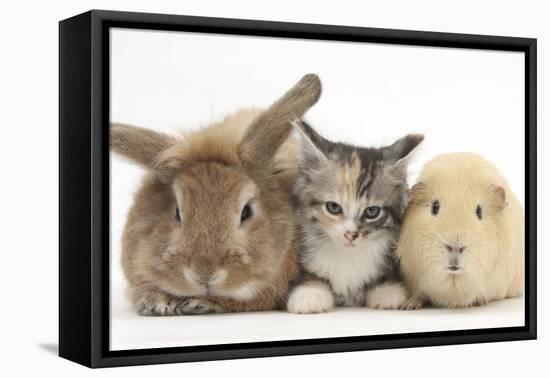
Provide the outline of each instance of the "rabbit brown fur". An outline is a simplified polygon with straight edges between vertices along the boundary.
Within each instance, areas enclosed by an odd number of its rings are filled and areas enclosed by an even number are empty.
[[[147,172],[136,195],[129,213],[122,241],[122,262],[132,301],[141,315],[169,315],[278,309],[284,307],[289,282],[296,277],[298,246],[291,190],[297,175],[298,142],[291,138],[292,122],[300,118],[318,99],[322,88],[317,75],[307,75],[267,110],[248,109],[240,111],[213,125],[177,138],[145,129],[116,123],[111,128],[111,149],[146,168]]]
[[[409,207],[406,212],[397,251],[403,276],[411,293],[411,298],[403,305],[403,309],[417,309],[425,302],[438,306],[454,308],[485,304],[490,301],[522,295],[524,284],[524,212],[522,206],[502,176],[493,165],[480,156],[469,153],[452,153],[438,156],[428,163],[423,169],[418,180],[411,190]]]

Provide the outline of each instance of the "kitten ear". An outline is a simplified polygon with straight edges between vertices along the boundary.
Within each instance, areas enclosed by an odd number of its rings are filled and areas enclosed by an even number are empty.
[[[328,159],[325,155],[315,143],[321,143],[324,139],[306,123],[302,121],[292,122],[292,124],[300,137],[301,143],[300,164],[303,169],[313,168],[323,164]]]
[[[384,152],[383,152],[385,160],[392,160],[399,161],[406,158],[424,139],[424,135],[420,134],[410,134],[400,139],[399,139],[391,145],[385,148]]]
[[[399,139],[391,145],[383,148],[383,157],[386,163],[386,170],[389,175],[400,181],[407,179],[407,168],[411,156],[411,152],[423,141],[424,137],[422,134],[410,134],[400,139]]]

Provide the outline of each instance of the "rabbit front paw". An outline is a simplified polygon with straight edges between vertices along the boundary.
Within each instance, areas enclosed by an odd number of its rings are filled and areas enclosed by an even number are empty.
[[[153,301],[145,301],[137,304],[137,311],[139,315],[144,316],[171,316],[178,314],[174,311],[177,307],[178,302],[173,299],[164,297],[160,297]]]
[[[138,304],[137,309],[138,314],[142,316],[164,316],[187,315],[194,315],[221,312],[221,307],[207,300],[199,298],[190,298],[182,299],[161,297],[154,302],[146,302]]]
[[[177,315],[196,315],[223,312],[220,306],[208,300],[199,298],[190,298],[182,301],[176,306],[175,311]]]

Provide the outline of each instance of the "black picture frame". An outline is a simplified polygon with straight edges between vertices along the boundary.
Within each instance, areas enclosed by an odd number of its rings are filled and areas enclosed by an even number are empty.
[[[275,22],[93,10],[59,22],[59,162],[60,176],[59,273],[59,356],[90,367],[102,367],[304,354],[518,340],[535,339],[537,334],[536,299],[536,163],[536,72],[537,39],[479,35]],[[109,30],[115,27],[226,34],[426,46],[513,51],[525,53],[525,125],[526,247],[525,326],[517,327],[317,339],[114,351],[109,350],[109,44]]]

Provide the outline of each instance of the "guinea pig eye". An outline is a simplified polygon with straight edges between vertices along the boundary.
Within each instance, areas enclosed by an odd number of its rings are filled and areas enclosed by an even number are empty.
[[[434,200],[432,203],[431,207],[431,211],[432,215],[436,216],[439,212],[440,208],[440,204],[439,200]]]
[[[181,223],[181,219],[180,214],[179,207],[176,207],[175,218],[178,223]]]
[[[325,205],[328,212],[335,215],[343,213],[342,208],[339,204],[335,202],[330,201],[325,203]]]
[[[380,213],[381,209],[379,206],[371,206],[366,208],[364,214],[367,219],[373,219],[377,218]]]
[[[483,213],[482,209],[480,205],[477,205],[476,210],[476,215],[479,220],[483,219],[482,218]]]
[[[251,206],[248,204],[246,204],[243,208],[241,214],[241,223],[247,220],[253,215]]]

